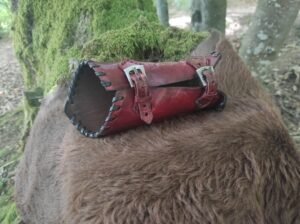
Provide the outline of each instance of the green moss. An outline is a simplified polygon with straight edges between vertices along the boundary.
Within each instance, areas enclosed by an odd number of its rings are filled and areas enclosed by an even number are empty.
[[[56,0],[24,0],[19,2],[19,7],[14,21],[14,36],[16,51],[25,69],[25,82],[27,89],[33,89],[37,87],[41,87],[47,92],[61,79],[68,79],[69,71],[69,59],[94,58],[101,60],[117,60],[125,58],[162,60],[167,59],[172,60],[184,57],[187,52],[203,39],[203,35],[172,29],[165,29],[157,24],[157,19],[155,10],[152,0],[127,0],[126,3],[122,0],[89,0],[85,1],[75,0],[64,1]]]
[[[11,25],[11,18],[10,5],[10,1],[8,0],[1,0],[0,3],[0,39],[9,35],[9,33]]]
[[[0,215],[0,223],[3,224],[16,224],[20,223],[19,217],[18,217],[15,204],[12,201],[12,192],[11,190],[8,194],[1,196],[0,197],[0,208],[1,206]]]
[[[22,153],[23,143],[22,135],[23,123],[24,114],[20,107],[17,110],[9,112],[4,115],[0,116],[0,133],[1,137],[0,146],[0,172],[1,176],[0,181],[0,224],[9,224],[20,223],[17,215],[16,210],[15,204],[13,200],[13,191],[15,168],[18,163],[20,157]]]
[[[19,7],[14,22],[14,39],[17,54],[25,68],[25,83],[28,88],[33,88],[39,86],[43,88],[47,91],[53,86],[60,77],[68,72],[68,58],[79,58],[82,46],[86,41],[97,37],[109,30],[113,30],[121,28],[135,21],[141,15],[152,21],[156,19],[154,7],[151,0],[128,0],[125,5],[123,0],[90,0],[86,1],[74,0],[65,1],[55,0],[24,0],[19,2]]]
[[[209,34],[205,33],[194,33],[173,28],[165,28],[154,22],[148,22],[145,18],[141,17],[138,21],[127,27],[122,29],[107,32],[95,39],[87,43],[83,50],[82,58],[93,59],[101,61],[116,61],[128,58],[140,60],[178,60],[186,57],[189,52]]]

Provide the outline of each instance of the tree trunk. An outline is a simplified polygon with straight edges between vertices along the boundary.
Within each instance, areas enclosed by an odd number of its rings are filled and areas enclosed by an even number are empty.
[[[226,16],[227,0],[192,0],[192,29],[196,31],[205,30],[207,30],[213,28],[225,33],[226,23]]]
[[[203,1],[199,0],[194,0],[192,2],[191,12],[192,10],[191,19],[192,30],[196,32],[203,30],[202,21],[202,14],[201,9],[202,11],[201,2]]]
[[[262,73],[270,62],[275,59],[297,16],[300,5],[300,0],[259,0],[257,6],[256,10],[249,28],[245,36],[242,41],[240,52],[240,54],[244,59],[248,66],[258,73]]]
[[[164,26],[169,26],[169,20],[168,5],[167,0],[157,0],[156,3],[157,14],[161,24]]]

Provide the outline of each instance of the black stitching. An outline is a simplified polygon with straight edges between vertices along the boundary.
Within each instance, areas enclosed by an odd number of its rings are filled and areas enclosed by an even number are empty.
[[[109,111],[111,112],[116,111],[120,109],[120,106],[114,104],[111,106]]]
[[[79,131],[81,128],[81,122],[80,121],[76,124],[76,127]]]
[[[98,76],[105,76],[107,74],[103,72],[95,72],[95,75]]]
[[[73,115],[70,119],[71,122],[74,126],[76,123],[76,115]]]
[[[95,132],[94,134],[93,132],[93,138],[97,138],[101,135],[100,134],[99,132]]]
[[[104,87],[108,87],[112,85],[112,83],[111,82],[101,81],[102,86]]]
[[[118,101],[122,100],[125,98],[122,96],[115,96],[114,98],[113,96],[112,103],[114,103]]]

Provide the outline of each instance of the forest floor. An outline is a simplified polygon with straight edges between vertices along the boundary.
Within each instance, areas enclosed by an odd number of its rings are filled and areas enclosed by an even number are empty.
[[[17,217],[15,211],[15,206],[12,202],[13,198],[12,188],[14,183],[14,178],[15,168],[22,153],[21,150],[23,146],[22,132],[24,115],[21,109],[22,98],[23,94],[23,84],[20,66],[14,54],[12,42],[11,38],[0,39],[0,138],[0,216],[0,223],[6,224],[17,223]],[[300,150],[300,52],[300,18],[299,16],[291,31],[278,59],[274,62],[270,73],[259,78],[262,82],[270,91],[280,108],[287,126]],[[241,38],[245,32],[250,21],[254,8],[253,6],[238,8],[229,8],[227,19],[227,36],[238,50]],[[182,28],[188,28],[190,20],[188,13],[171,10],[171,15],[170,24]]]
[[[22,137],[23,129],[23,123],[24,115],[21,104],[23,95],[23,82],[20,64],[18,62],[14,53],[12,42],[11,38],[6,37],[6,38],[0,40],[0,120],[0,195],[0,224],[9,224],[18,223],[18,218],[16,212],[15,205],[13,202],[13,192],[15,168],[22,153],[23,143]]]

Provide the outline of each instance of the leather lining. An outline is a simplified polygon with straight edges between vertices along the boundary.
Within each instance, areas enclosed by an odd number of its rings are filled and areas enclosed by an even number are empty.
[[[74,94],[71,99],[76,103],[71,104],[70,101],[66,107],[66,108],[70,108],[66,112],[69,117],[75,117],[76,121],[80,122],[80,126],[93,132],[99,131],[99,127],[103,124],[105,120],[108,115],[108,109],[106,109],[111,107],[113,97],[115,96],[115,91],[106,91],[102,85],[100,80],[95,74],[94,70],[87,65],[82,65],[79,75],[77,78],[75,86],[73,87]]]

